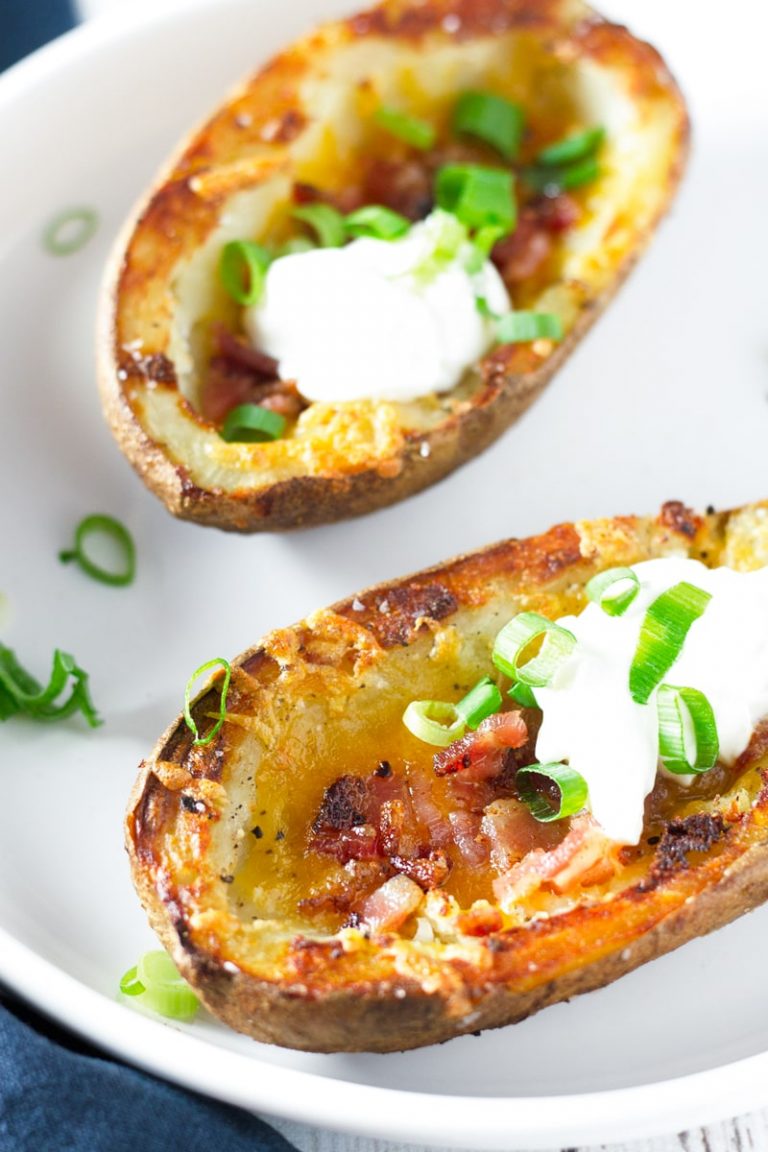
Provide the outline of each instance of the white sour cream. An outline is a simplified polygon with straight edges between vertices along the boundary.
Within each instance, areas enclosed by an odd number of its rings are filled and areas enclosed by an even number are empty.
[[[493,323],[478,313],[477,297],[484,297],[491,311],[499,315],[510,311],[510,300],[500,276],[489,260],[474,274],[466,270],[466,262],[473,249],[465,242],[458,245],[455,256],[428,275],[423,270],[445,239],[446,229],[456,229],[456,219],[438,210],[397,241],[358,238],[343,248],[326,248],[285,256],[274,261],[267,273],[264,294],[259,304],[245,311],[245,328],[253,344],[278,360],[281,379],[294,380],[307,400],[331,402],[377,399],[405,401],[455,387],[468,367],[481,358],[493,343]]]
[[[701,617],[692,624],[679,657],[664,678],[664,682],[679,687],[693,687],[705,693],[715,713],[722,761],[731,764],[744,750],[758,721],[768,713],[768,568],[742,573],[726,568],[709,569],[697,561],[682,559],[657,559],[633,567],[640,581],[640,591],[623,617],[610,617],[596,604],[589,604],[578,617],[565,617],[557,621],[577,637],[577,645],[547,688],[536,688],[535,695],[544,715],[536,746],[537,759],[542,763],[566,760],[588,782],[591,812],[610,838],[628,844],[637,843],[642,833],[644,801],[654,785],[658,764],[658,722],[655,691],[646,706],[633,702],[628,685],[629,672],[646,609],[659,594],[683,580],[713,595]]]

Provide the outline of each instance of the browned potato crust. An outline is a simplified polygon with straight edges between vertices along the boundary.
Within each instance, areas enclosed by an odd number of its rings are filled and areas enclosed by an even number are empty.
[[[681,95],[658,53],[576,0],[392,0],[372,11],[320,29],[293,45],[234,93],[208,123],[191,137],[126,226],[107,276],[99,335],[99,377],[104,410],[119,444],[133,466],[174,515],[238,532],[283,529],[345,518],[388,505],[433,483],[485,448],[530,404],[607,304],[641,253],[673,197],[687,155],[688,121]],[[287,438],[268,444],[227,444],[199,413],[206,326],[216,319],[231,321],[234,313],[216,279],[216,260],[223,244],[233,238],[267,239],[286,232],[293,182],[310,182],[332,193],[349,187],[381,145],[371,115],[379,102],[397,102],[445,127],[458,90],[486,85],[522,103],[556,137],[576,123],[603,123],[607,130],[599,178],[580,195],[582,219],[558,241],[556,267],[522,305],[559,314],[567,334],[560,346],[545,341],[496,349],[450,393],[405,404],[384,401],[310,405]]]
[[[537,905],[522,900],[496,932],[476,937],[463,930],[458,904],[437,890],[425,899],[435,938],[426,942],[392,932],[324,931],[296,910],[299,896],[275,854],[250,856],[254,822],[302,836],[301,824],[346,748],[383,754],[408,699],[434,697],[454,681],[471,683],[488,669],[494,635],[510,615],[529,607],[555,618],[584,604],[584,585],[596,571],[660,556],[682,555],[746,570],[768,563],[768,503],[701,517],[672,502],[655,519],[630,517],[557,526],[538,538],[506,541],[408,578],[377,587],[269,636],[236,660],[227,706],[228,720],[212,744],[196,748],[181,717],[174,721],[142,768],[127,813],[127,842],[135,884],[155,930],[210,1010],[234,1028],[262,1040],[313,1051],[406,1049],[519,1020],[547,1005],[605,984],[650,959],[747,912],[768,896],[768,729],[759,730],[719,796],[697,803],[677,801],[659,842],[625,856],[615,876]],[[670,825],[689,818],[712,830],[697,850],[687,849]],[[216,709],[213,690],[194,705],[199,724]]]

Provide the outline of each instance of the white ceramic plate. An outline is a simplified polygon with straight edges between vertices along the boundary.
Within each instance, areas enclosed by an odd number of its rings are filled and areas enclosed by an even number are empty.
[[[649,255],[621,297],[533,410],[489,452],[428,493],[364,520],[285,537],[237,538],[174,522],[131,473],[103,426],[95,389],[91,334],[102,266],[118,224],[170,146],[243,73],[311,23],[349,8],[349,0],[210,0],[161,13],[133,12],[128,22],[98,21],[45,50],[0,80],[0,125],[4,173],[0,189],[0,454],[3,471],[0,583],[14,609],[3,636],[42,675],[54,645],[73,651],[92,674],[94,694],[107,722],[98,732],[10,723],[0,733],[0,977],[43,1008],[110,1050],[173,1080],[254,1109],[369,1135],[476,1148],[540,1147],[619,1140],[683,1128],[768,1103],[768,1004],[763,977],[768,908],[631,975],[614,986],[552,1009],[521,1025],[419,1052],[388,1056],[307,1056],[258,1045],[205,1018],[183,1030],[145,1017],[114,1000],[119,974],[153,941],[132,890],[121,843],[121,816],[137,763],[175,712],[189,671],[214,654],[233,655],[269,629],[365,585],[504,536],[541,530],[557,519],[652,510],[667,497],[726,506],[766,495],[768,348],[764,254],[768,248],[768,71],[760,58],[767,31],[765,6],[732,0],[727,21],[741,36],[737,55],[723,46],[719,6],[615,3],[610,13],[637,17],[641,31],[662,46],[690,94],[697,145],[685,189]],[[139,580],[126,591],[95,585],[55,560],[77,520],[101,509],[123,518],[137,536]],[[85,204],[98,209],[101,229],[87,247],[69,258],[52,258],[41,248],[41,230],[60,209]]]

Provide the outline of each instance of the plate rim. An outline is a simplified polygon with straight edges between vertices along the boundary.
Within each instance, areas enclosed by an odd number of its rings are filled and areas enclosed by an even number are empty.
[[[218,1047],[162,1021],[150,1019],[80,981],[17,939],[0,921],[0,980],[19,996],[108,1053],[157,1076],[251,1111],[350,1134],[470,1149],[548,1148],[644,1139],[711,1123],[768,1105],[768,1051],[686,1075],[621,1088],[564,1095],[520,1096],[459,1096],[410,1091],[328,1077]],[[118,39],[133,30],[174,23],[196,13],[244,6],[245,0],[173,0],[158,10],[150,0],[141,0],[129,9],[106,12],[76,27],[9,68],[0,78],[0,116],[49,78],[70,70],[83,58],[106,47],[117,48]],[[213,1047],[218,1055],[213,1063],[195,1058]]]

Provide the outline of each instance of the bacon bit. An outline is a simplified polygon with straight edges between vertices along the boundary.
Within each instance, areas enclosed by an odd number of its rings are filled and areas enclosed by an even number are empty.
[[[333,856],[343,865],[351,861],[372,860],[381,856],[378,830],[371,824],[362,824],[348,829],[336,830],[325,829],[315,834],[310,841],[309,848],[321,855]]]
[[[388,800],[382,805],[379,823],[381,842],[384,853],[391,859],[395,856],[414,859],[424,854],[424,846],[415,831],[416,822],[412,806],[404,794],[404,799]]]
[[[265,409],[275,412],[290,420],[295,420],[308,405],[297,389],[293,382],[282,382],[279,387],[258,399],[258,404]]]
[[[220,355],[231,362],[250,369],[270,381],[278,377],[278,361],[272,357],[239,339],[222,324],[217,322],[214,326],[214,333],[218,351]]]
[[[325,790],[321,806],[312,826],[314,833],[327,829],[346,830],[366,822],[367,791],[365,779],[348,774],[338,778]]]
[[[419,885],[405,875],[398,875],[388,880],[364,900],[358,911],[360,922],[377,931],[397,930],[419,907],[423,899],[423,893]]]
[[[452,811],[449,816],[450,824],[454,842],[465,861],[471,866],[477,867],[486,863],[488,859],[488,847],[486,843],[478,839],[481,829],[481,816],[477,813],[462,811]]]
[[[424,890],[430,890],[439,887],[444,884],[450,871],[451,863],[443,851],[431,851],[428,855],[412,858],[394,854],[389,857],[389,862],[398,873],[405,875],[418,884]]]
[[[430,212],[433,205],[433,180],[429,165],[415,158],[402,161],[376,161],[366,174],[363,195],[364,202],[380,204],[400,213],[413,221],[422,219]]]
[[[432,797],[432,780],[423,774],[416,772],[409,776],[408,783],[416,816],[418,820],[428,831],[430,843],[437,848],[444,847],[453,841],[451,825],[442,814]]]
[[[580,211],[575,201],[565,193],[553,198],[539,198],[522,209],[516,230],[509,236],[500,241],[493,249],[492,258],[505,281],[510,284],[518,283],[534,276],[549,256],[553,247],[553,237],[569,229],[579,219]]]
[[[496,797],[496,787],[498,779],[492,784],[487,781],[474,781],[465,779],[464,774],[460,773],[446,779],[446,789],[450,802],[451,809],[457,811],[465,811],[476,814],[481,814],[487,806]]]
[[[459,772],[467,780],[482,780],[494,777],[502,771],[505,751],[511,748],[521,748],[529,738],[526,725],[520,712],[506,712],[491,716],[481,722],[476,731],[454,742],[448,747],[434,756],[434,770],[439,777]]]
[[[456,922],[458,931],[464,935],[475,937],[485,937],[501,930],[503,926],[503,917],[500,911],[492,905],[479,903],[468,910],[459,915]]]
[[[551,850],[536,848],[493,881],[494,894],[500,904],[509,906],[523,899],[545,884],[561,894],[576,883],[590,882],[589,872],[600,861],[615,862],[618,845],[605,836],[589,814],[572,819],[570,830],[561,843]],[[616,866],[614,862],[611,868],[611,875]]]
[[[487,807],[482,817],[481,832],[490,844],[490,857],[492,865],[501,873],[505,872],[536,847],[548,851],[563,839],[564,829],[556,823],[541,823],[535,819],[526,805],[517,799],[510,798],[495,801]]]
[[[330,912],[344,914],[348,913],[354,904],[360,902],[372,889],[381,884],[391,875],[391,869],[386,862],[378,860],[352,860],[345,865],[343,871],[326,886],[300,901],[298,910],[305,914],[312,915]]]

